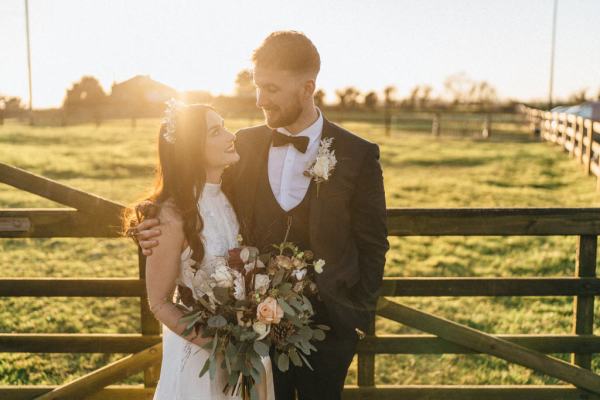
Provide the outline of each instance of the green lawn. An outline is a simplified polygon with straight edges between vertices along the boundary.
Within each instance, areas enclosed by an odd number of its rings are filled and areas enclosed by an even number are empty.
[[[554,145],[530,141],[527,133],[504,129],[487,141],[468,136],[433,138],[422,130],[419,134],[397,129],[386,139],[382,125],[351,121],[343,126],[381,145],[388,207],[498,207],[599,206],[600,198],[596,193],[594,179],[583,174],[574,161]],[[0,128],[0,160],[116,201],[127,203],[134,201],[150,186],[154,166],[157,120],[142,120],[133,131],[128,120],[108,122],[97,128],[92,125],[65,127],[30,127],[10,121]],[[562,237],[439,237],[435,238],[392,238],[386,271],[387,276],[571,276],[574,272],[576,239]],[[134,246],[125,239],[5,239],[0,241],[0,277],[137,277],[137,259]],[[139,301],[130,299],[44,298],[0,298],[0,332],[32,332],[133,333],[139,330]],[[405,303],[491,333],[569,333],[571,328],[572,297],[540,297],[462,298],[398,298]],[[491,357],[475,355],[377,356],[376,384],[468,384],[559,383],[553,379]],[[120,356],[0,353],[0,384],[58,384],[92,370]],[[58,207],[54,203],[0,184],[0,207]],[[417,333],[403,326],[378,318],[377,327],[379,333]],[[228,120],[232,130],[249,125],[249,120]],[[354,368],[348,378],[348,384],[357,382]],[[139,382],[139,375],[127,381]],[[598,368],[599,359],[594,359],[594,368]]]

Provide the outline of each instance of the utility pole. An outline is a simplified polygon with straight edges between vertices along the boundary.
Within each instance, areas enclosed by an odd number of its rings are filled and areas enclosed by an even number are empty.
[[[554,0],[553,18],[552,31],[551,52],[550,71],[549,91],[548,104],[548,109],[551,109],[553,106],[553,86],[554,72],[555,50],[556,32],[557,10],[558,4],[558,0]]]
[[[29,120],[31,126],[34,122],[33,119],[32,93],[32,85],[31,62],[31,55],[30,40],[29,17],[29,13],[28,0],[25,0],[25,7],[26,29],[27,52],[28,68],[28,72],[29,94]]]

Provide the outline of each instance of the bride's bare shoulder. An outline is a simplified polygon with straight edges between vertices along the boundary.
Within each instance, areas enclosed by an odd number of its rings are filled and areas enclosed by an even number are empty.
[[[160,224],[166,227],[175,229],[183,227],[183,219],[181,213],[172,199],[170,199],[160,204],[158,216],[160,220]]]

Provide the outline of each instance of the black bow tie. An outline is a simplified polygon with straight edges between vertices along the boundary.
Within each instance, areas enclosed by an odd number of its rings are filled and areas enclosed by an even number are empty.
[[[283,134],[273,129],[272,141],[272,145],[275,147],[284,146],[288,144],[292,144],[299,152],[304,153],[306,152],[309,142],[309,138],[305,136],[291,136]]]

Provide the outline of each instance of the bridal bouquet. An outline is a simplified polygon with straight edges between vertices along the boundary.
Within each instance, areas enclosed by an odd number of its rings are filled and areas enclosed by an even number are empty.
[[[260,255],[257,249],[252,247],[242,247],[229,251],[229,257],[216,258],[213,262],[214,271],[210,274],[201,269],[188,268],[190,288],[179,286],[183,302],[187,307],[182,321],[186,323],[185,335],[195,333],[211,339],[204,347],[210,354],[199,375],[209,373],[212,380],[218,368],[226,369],[228,376],[223,392],[254,400],[258,398],[255,385],[265,371],[261,358],[269,355],[272,346],[276,365],[282,371],[287,371],[290,361],[296,366],[304,365],[312,369],[306,357],[313,351],[317,351],[312,342],[324,340],[328,327],[323,325],[313,325],[311,320],[314,312],[308,296],[317,294],[317,287],[314,280],[315,274],[322,273],[325,261],[315,260],[311,251],[302,251],[292,243],[285,242],[275,247],[277,251],[272,254]]]

